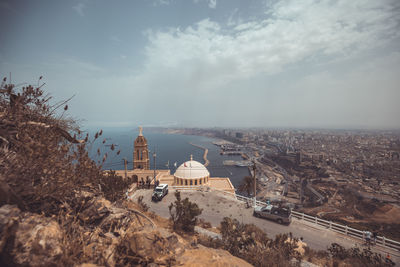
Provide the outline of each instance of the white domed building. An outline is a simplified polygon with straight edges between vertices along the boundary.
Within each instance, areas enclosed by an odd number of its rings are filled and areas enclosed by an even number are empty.
[[[133,177],[139,187],[139,182],[149,181],[153,186],[156,180],[158,183],[167,184],[173,189],[180,190],[191,189],[190,187],[201,189],[201,187],[207,187],[211,189],[215,189],[235,193],[235,189],[228,177],[210,177],[210,174],[206,167],[200,162],[193,160],[192,155],[189,161],[184,162],[178,167],[173,175],[171,174],[169,169],[152,169],[150,165],[147,142],[143,135],[141,126],[139,129],[139,135],[134,142],[133,165],[133,169],[129,170],[115,170],[116,174],[125,177]],[[208,161],[205,157],[205,161],[208,162]]]
[[[185,162],[179,166],[174,174],[174,185],[181,186],[199,186],[210,185],[210,174],[206,167],[198,161],[194,161],[191,155],[191,160]]]

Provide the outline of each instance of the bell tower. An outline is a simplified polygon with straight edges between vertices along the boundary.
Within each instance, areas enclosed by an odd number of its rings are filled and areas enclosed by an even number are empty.
[[[135,139],[134,143],[133,160],[133,169],[143,169],[147,170],[150,168],[149,161],[149,155],[147,141],[145,137],[143,136],[142,131],[142,127],[139,127],[139,136]]]

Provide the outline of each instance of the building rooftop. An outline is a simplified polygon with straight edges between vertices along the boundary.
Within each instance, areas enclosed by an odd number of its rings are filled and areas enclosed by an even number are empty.
[[[211,175],[210,174],[205,166],[199,162],[192,160],[190,160],[180,165],[176,171],[174,175],[174,176],[178,178],[189,179],[196,179],[201,178],[208,177]]]

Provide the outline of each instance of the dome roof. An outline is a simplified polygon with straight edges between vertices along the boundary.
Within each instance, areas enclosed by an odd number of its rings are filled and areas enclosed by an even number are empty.
[[[210,174],[205,166],[199,162],[192,160],[190,160],[180,165],[176,171],[174,175],[174,176],[178,178],[191,179],[209,177]]]

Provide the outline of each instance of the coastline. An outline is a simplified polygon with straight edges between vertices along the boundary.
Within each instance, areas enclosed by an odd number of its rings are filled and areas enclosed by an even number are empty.
[[[204,150],[203,158],[204,162],[204,166],[206,167],[208,166],[210,162],[207,158],[208,153],[208,149],[199,145],[194,144],[190,142],[189,144],[191,144],[193,146]]]
[[[174,135],[178,134],[179,135],[184,135],[204,137],[216,139],[217,140],[213,142],[214,145],[219,142],[226,143],[232,143],[231,141],[224,139],[220,137],[211,136],[207,134],[195,133],[189,133],[184,130],[180,129],[168,129],[163,132],[165,133]],[[203,160],[205,161],[204,166],[206,166],[207,167],[210,163],[211,162],[207,159],[208,149],[199,145],[195,144],[191,142],[187,142],[193,146],[204,150]],[[236,186],[238,186],[243,180],[245,176],[249,175],[253,176],[252,171],[252,166],[247,166],[249,167],[246,167],[247,174],[242,176]],[[250,155],[243,153],[241,155],[242,159],[248,159]],[[232,176],[232,172],[226,169],[227,172]]]

